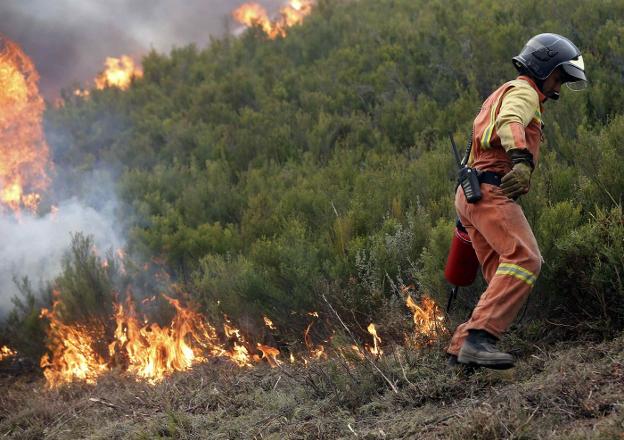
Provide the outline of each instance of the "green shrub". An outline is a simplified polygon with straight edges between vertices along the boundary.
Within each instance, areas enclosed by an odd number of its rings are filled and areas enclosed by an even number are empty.
[[[143,59],[144,76],[125,92],[114,88],[95,90],[87,100],[65,93],[66,105],[47,109],[47,136],[59,170],[75,188],[97,166],[119,169],[119,195],[127,207],[118,221],[129,229],[129,249],[149,261],[154,256],[167,262],[174,279],[182,283],[211,313],[216,303],[233,318],[245,315],[258,319],[262,311],[289,322],[290,311],[302,313],[317,302],[319,285],[329,289],[342,308],[365,320],[383,313],[383,303],[392,295],[390,279],[414,282],[444,303],[447,287],[442,275],[453,223],[453,161],[446,133],[453,132],[461,147],[482,100],[501,83],[517,75],[510,61],[537,28],[570,36],[583,52],[592,86],[583,94],[563,90],[560,101],[545,104],[545,141],[530,193],[520,201],[547,260],[536,288],[534,309],[546,314],[577,303],[565,304],[558,292],[562,284],[580,293],[570,280],[569,265],[578,260],[617,279],[611,255],[592,260],[588,242],[600,244],[620,228],[615,221],[608,224],[616,231],[600,234],[596,219],[622,202],[624,147],[624,87],[621,25],[613,18],[624,15],[622,2],[594,2],[591,8],[575,0],[546,0],[537,8],[527,8],[524,1],[453,1],[398,0],[322,1],[302,24],[289,30],[287,37],[270,40],[257,26],[238,38],[225,37],[200,50],[194,46],[173,50],[169,55],[152,52]],[[111,310],[94,310],[94,304],[107,301],[112,282],[85,249],[76,248],[60,279],[68,320]],[[610,298],[613,287],[603,275],[581,275],[581,288]],[[483,286],[479,283],[461,293],[467,308]]]
[[[50,308],[52,301],[52,288],[48,286],[40,291],[35,291],[27,277],[21,280],[15,280],[20,294],[12,299],[14,306],[2,328],[2,344],[7,344],[23,356],[37,362],[45,349],[45,322],[39,317],[42,308]]]
[[[70,248],[63,258],[61,274],[57,277],[53,284],[60,304],[58,311],[59,317],[66,323],[87,321],[93,318],[107,320],[112,314],[113,287],[109,270],[111,269],[94,251],[93,239],[78,233],[73,235]]]
[[[555,245],[559,255],[551,264],[547,276],[548,290],[544,299],[556,317],[561,321],[569,325],[585,324],[603,332],[610,332],[624,328],[624,219],[621,206],[608,210],[598,210],[591,221],[570,232]]]

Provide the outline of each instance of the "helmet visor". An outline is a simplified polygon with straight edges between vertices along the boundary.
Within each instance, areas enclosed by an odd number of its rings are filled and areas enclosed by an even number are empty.
[[[565,84],[568,89],[575,91],[580,91],[586,89],[588,86],[588,82],[583,80],[581,81],[576,81],[566,82]]]
[[[576,91],[585,89],[587,86],[587,79],[584,70],[584,63],[581,55],[578,58],[562,64],[561,66],[565,74],[565,82],[566,86],[572,90],[576,90]]]

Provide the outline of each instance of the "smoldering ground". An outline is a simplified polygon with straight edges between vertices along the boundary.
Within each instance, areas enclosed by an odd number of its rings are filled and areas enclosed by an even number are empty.
[[[173,47],[178,47],[193,43],[203,47],[214,37],[220,36],[236,27],[231,18],[231,12],[246,0],[109,0],[105,2],[97,0],[1,0],[0,5],[0,31],[19,44],[33,60],[41,76],[40,87],[45,97],[51,99],[57,96],[60,88],[70,86],[74,81],[83,82],[93,79],[102,68],[106,57],[128,54],[138,58],[153,48],[160,52],[167,52]],[[258,0],[261,5],[274,12],[285,1],[281,0]]]

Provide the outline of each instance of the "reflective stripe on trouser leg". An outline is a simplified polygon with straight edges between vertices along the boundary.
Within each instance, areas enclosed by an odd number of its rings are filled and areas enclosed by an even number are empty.
[[[528,285],[532,287],[538,277],[532,272],[518,265],[511,263],[501,263],[498,267],[495,275],[506,275],[515,277],[528,284]]]

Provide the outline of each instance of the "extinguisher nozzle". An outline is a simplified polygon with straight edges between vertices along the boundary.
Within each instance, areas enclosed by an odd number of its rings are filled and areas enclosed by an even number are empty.
[[[459,289],[459,286],[453,286],[453,287],[449,296],[447,304],[446,311],[447,315],[450,311],[452,306],[453,301],[457,294]]]

